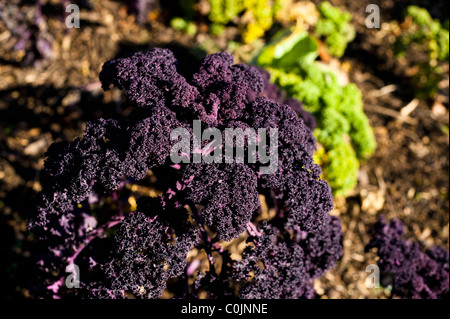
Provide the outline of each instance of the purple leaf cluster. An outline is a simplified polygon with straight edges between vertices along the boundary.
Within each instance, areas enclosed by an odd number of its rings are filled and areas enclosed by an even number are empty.
[[[218,239],[228,241],[239,236],[242,232],[246,230],[246,225],[251,219],[252,215],[259,207],[259,201],[257,189],[257,175],[247,166],[243,164],[191,164],[185,169],[183,177],[185,181],[190,181],[187,190],[186,199],[203,206],[201,213],[204,223],[209,226],[212,230],[218,233]]]
[[[366,248],[368,249],[377,248],[379,259],[378,263],[381,273],[381,283],[386,286],[391,285],[393,294],[402,298],[425,299],[439,299],[448,297],[449,291],[449,251],[442,247],[434,246],[423,252],[418,243],[404,239],[404,226],[399,220],[395,219],[388,222],[382,217],[374,226],[372,230],[373,237]]]
[[[197,242],[197,233],[194,229],[186,227],[177,237],[172,237],[171,232],[167,230],[168,225],[158,216],[151,218],[140,212],[129,214],[124,220],[114,238],[112,258],[104,266],[106,276],[111,285],[107,288],[112,291],[128,291],[137,296],[145,296],[149,298],[156,298],[160,296],[165,288],[167,280],[182,275],[186,266],[186,256],[188,252]]]
[[[292,239],[270,224],[261,226],[262,235],[250,237],[249,241],[253,242],[254,246],[248,246],[243,253],[241,262],[235,264],[235,272],[234,277],[239,281],[244,282],[240,292],[240,297],[247,299],[297,299],[301,298],[312,299],[317,297],[313,287],[313,280],[319,277],[336,264],[342,253],[342,235],[340,221],[335,216],[328,216],[327,221],[321,232],[314,233],[296,232]],[[252,279],[248,280],[248,270],[253,271],[254,275]]]
[[[306,125],[308,127],[312,130],[316,129],[317,124],[315,119],[313,115],[305,110],[302,103],[296,99],[292,97],[286,97],[286,92],[270,81],[270,73],[262,67],[254,67],[259,71],[264,82],[264,89],[259,95],[265,96],[274,101],[288,105],[295,111],[300,118],[302,118]],[[258,95],[253,91],[249,92],[251,98],[254,98]]]
[[[101,84],[106,91],[113,85],[124,90],[129,100],[139,106],[140,116],[134,119],[100,119],[88,122],[83,136],[69,143],[53,144],[48,151],[42,178],[43,190],[36,215],[29,223],[29,228],[48,244],[49,254],[38,262],[48,272],[63,271],[64,265],[87,264],[93,275],[83,282],[78,295],[91,298],[125,298],[129,297],[154,298],[161,296],[170,278],[178,278],[178,284],[187,286],[188,276],[196,276],[195,287],[181,289],[178,297],[197,296],[198,289],[209,291],[211,298],[233,294],[232,283],[243,286],[239,297],[278,298],[315,297],[311,282],[335,264],[341,255],[341,228],[338,220],[328,214],[334,205],[329,185],[320,179],[321,168],[313,162],[312,153],[315,148],[315,140],[311,131],[291,107],[262,96],[252,98],[250,92],[260,96],[264,89],[264,80],[258,69],[242,64],[234,64],[233,57],[225,52],[206,56],[190,82],[178,72],[176,60],[170,50],[156,48],[150,51],[136,53],[128,57],[106,62],[100,74]],[[171,130],[181,127],[192,133],[194,120],[202,120],[203,129],[229,127],[278,129],[278,170],[273,174],[260,174],[258,163],[193,163],[194,148],[187,155],[192,162],[174,164],[168,154],[176,141],[170,139]],[[154,198],[140,195],[135,213],[124,208],[126,184],[145,181],[150,169],[157,178],[161,195]],[[240,261],[231,259],[229,252],[221,248],[219,243],[237,238],[247,230],[249,247]],[[193,247],[206,252],[210,266],[206,273],[186,264],[187,254]],[[260,193],[265,196],[269,206],[278,212],[274,218],[262,224],[256,224],[260,211]],[[63,296],[63,277],[48,286],[58,297]],[[109,242],[103,254],[93,249],[103,241]],[[217,271],[215,265],[217,254],[222,258],[222,271]],[[258,270],[262,262],[266,268]],[[251,271],[256,276],[249,280]],[[113,203],[107,207],[101,203]]]

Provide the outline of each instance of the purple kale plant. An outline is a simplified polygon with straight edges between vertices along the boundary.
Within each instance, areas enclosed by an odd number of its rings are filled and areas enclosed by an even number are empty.
[[[449,294],[449,250],[439,246],[434,246],[423,252],[418,243],[404,239],[404,226],[397,218],[387,222],[383,216],[374,226],[372,230],[373,237],[365,249],[377,248],[379,258],[378,263],[381,273],[381,284],[384,286],[391,286],[393,295],[399,297],[410,299],[439,299],[448,298]]]
[[[286,92],[270,81],[270,73],[262,67],[256,66],[255,68],[260,72],[264,82],[264,90],[259,94],[265,96],[266,96],[270,99],[277,102],[289,105],[303,120],[308,128],[314,130],[317,124],[313,114],[310,113],[305,110],[302,103],[296,99],[292,97],[286,97]],[[250,94],[254,94],[252,91]]]
[[[167,289],[174,298],[197,298],[206,291],[208,298],[230,297],[249,298],[316,298],[312,282],[334,266],[342,254],[342,234],[339,220],[329,214],[334,204],[329,185],[320,178],[321,168],[313,162],[312,154],[315,149],[315,140],[311,130],[290,106],[263,96],[265,81],[258,69],[242,64],[235,64],[232,56],[226,53],[212,54],[203,59],[197,72],[191,75],[189,81],[177,71],[178,62],[170,50],[157,48],[147,52],[138,52],[128,57],[105,62],[99,79],[106,91],[112,85],[124,91],[129,101],[136,104],[139,116],[119,119],[100,119],[88,122],[83,136],[73,141],[54,144],[48,150],[41,179],[43,187],[36,213],[29,221],[29,227],[47,250],[37,257],[42,281],[35,289],[36,295],[57,298],[159,298]],[[174,163],[171,159],[171,149],[179,141],[170,139],[170,131],[180,128],[192,133],[194,120],[200,120],[203,128],[244,128],[278,130],[278,166],[274,174],[260,174],[260,163],[233,161],[229,163],[186,162]],[[135,194],[137,201],[136,208],[129,208],[128,199],[133,185],[153,185],[160,192]],[[233,257],[223,243],[244,238],[246,247],[239,258]],[[209,140],[203,140],[200,151],[191,145],[187,158],[192,160],[199,152],[208,153],[214,150],[207,147]],[[261,196],[275,215],[262,219]],[[203,253],[206,267],[200,267],[200,257],[192,258],[187,254],[194,249]],[[79,280],[79,289],[66,288],[68,274]]]

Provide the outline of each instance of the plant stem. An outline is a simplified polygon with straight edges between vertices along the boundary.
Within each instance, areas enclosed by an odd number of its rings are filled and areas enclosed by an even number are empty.
[[[109,221],[103,225],[99,227],[88,237],[86,239],[76,250],[74,254],[67,259],[67,265],[73,265],[75,260],[78,256],[91,241],[96,238],[100,235],[106,230],[111,228],[120,223],[121,223],[125,216],[119,216],[117,219]],[[61,276],[57,281],[47,287],[48,289],[53,290],[54,294],[57,294],[60,288],[63,284],[65,276]]]
[[[210,264],[210,270],[214,270],[213,264],[212,249],[211,243],[204,227],[203,221],[194,203],[188,200],[187,205],[189,206],[198,225],[201,233],[205,248],[205,250],[208,256],[209,266]]]

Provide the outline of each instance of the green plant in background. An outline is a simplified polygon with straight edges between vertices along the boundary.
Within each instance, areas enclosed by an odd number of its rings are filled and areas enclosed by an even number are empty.
[[[325,42],[328,48],[328,52],[336,57],[340,57],[343,55],[348,43],[352,41],[355,37],[355,29],[350,23],[352,18],[350,13],[342,11],[337,7],[332,6],[329,2],[321,2],[318,6],[318,10],[320,14],[320,17],[315,27],[315,32],[316,36],[325,38]]]
[[[417,96],[425,98],[432,98],[437,93],[439,89],[438,85],[443,78],[443,71],[440,62],[448,61],[449,57],[449,31],[448,20],[443,24],[438,20],[431,17],[427,10],[416,6],[409,6],[406,11],[405,21],[403,25],[403,29],[394,43],[393,48],[394,54],[399,58],[413,55],[418,58],[425,57],[425,61],[420,61],[416,64],[419,68],[412,78],[412,84],[418,89]]]
[[[209,18],[212,23],[215,23],[225,25],[230,22],[233,18],[237,17],[244,8],[244,0],[208,0],[210,7]]]
[[[280,0],[208,0],[210,5],[209,19],[212,23],[211,30],[214,34],[219,34],[224,31],[224,26],[239,16],[240,18],[238,23],[242,29],[242,38],[244,43],[249,43],[263,36],[265,32],[272,26],[275,14],[281,8]]]
[[[243,0],[208,0],[210,7],[209,15],[208,16],[210,21],[212,22],[210,28],[212,34],[219,35],[224,31],[226,25],[239,15],[239,14],[243,9]]]
[[[372,129],[364,112],[361,93],[354,83],[340,84],[336,73],[325,64],[316,61],[318,54],[318,46],[313,38],[304,31],[291,33],[283,32],[275,36],[273,40],[263,49],[253,62],[267,69],[271,75],[271,80],[287,92],[291,96],[303,102],[305,110],[309,111],[316,117],[317,125],[314,134],[320,145],[315,157],[317,163],[322,165],[324,176],[330,184],[335,195],[342,196],[355,187],[357,182],[357,175],[360,161],[367,159],[376,148],[376,143]]]
[[[187,34],[193,36],[197,33],[197,26],[193,20],[196,13],[195,6],[196,0],[183,0],[179,1],[179,5],[182,12],[183,17],[174,16],[170,21],[170,26],[174,29],[185,32]]]
[[[192,20],[194,10],[200,10],[201,14],[207,14],[210,22],[209,29],[211,34],[220,35],[224,32],[227,24],[231,23],[239,27],[243,44],[253,43],[260,38],[277,22],[285,27],[296,25],[299,30],[306,30],[310,27],[315,26],[315,35],[323,39],[331,54],[338,57],[342,56],[348,43],[355,37],[355,31],[350,22],[352,17],[348,12],[344,12],[327,2],[320,3],[317,8],[311,1],[277,0],[208,0],[209,8],[204,11],[195,6],[195,0],[190,0],[186,2],[180,1],[186,14],[185,20]],[[171,26],[186,31],[186,27],[174,19]]]
[[[255,40],[263,36],[265,32],[270,29],[274,21],[274,18],[277,12],[280,8],[280,0],[251,0],[245,2],[246,11],[244,15],[249,21],[249,22],[244,29],[242,36],[244,43],[250,43]]]
[[[174,17],[173,19],[172,17],[170,24],[172,28],[185,32],[187,34],[192,36],[196,34],[197,30],[197,28],[194,22],[185,20],[184,18],[178,17]]]

